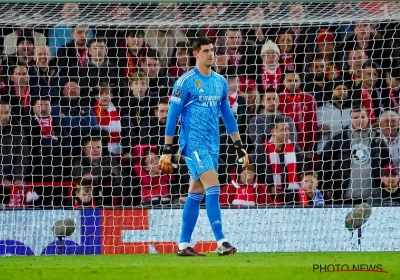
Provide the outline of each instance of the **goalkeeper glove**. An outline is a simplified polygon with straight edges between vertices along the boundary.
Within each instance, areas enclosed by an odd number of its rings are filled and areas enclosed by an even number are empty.
[[[249,163],[249,161],[247,153],[242,147],[242,144],[240,140],[237,140],[234,144],[234,146],[236,150],[238,158],[238,162],[242,164],[242,168],[245,169],[248,167]]]
[[[158,164],[158,168],[159,168],[162,174],[171,174],[172,172],[172,164],[171,160],[172,152],[172,146],[171,144],[167,144],[164,146],[163,153],[163,154],[160,159]]]

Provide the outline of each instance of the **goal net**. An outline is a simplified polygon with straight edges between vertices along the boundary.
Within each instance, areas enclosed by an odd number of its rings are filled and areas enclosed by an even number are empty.
[[[50,3],[0,4],[1,49],[0,100],[0,203],[4,209],[0,214],[0,254],[94,254],[175,252],[180,229],[181,210],[187,199],[191,175],[179,147],[180,122],[173,140],[173,175],[161,175],[158,165],[164,144],[165,127],[175,82],[197,65],[192,46],[195,39],[206,35],[214,44],[214,71],[226,79],[228,86],[226,99],[237,122],[242,142],[251,159],[247,170],[237,164],[236,151],[222,121],[220,125],[220,151],[217,170],[221,188],[220,203],[223,208],[223,224],[229,238],[244,251],[332,251],[357,249],[357,243],[346,229],[356,229],[373,214],[364,230],[365,250],[398,250],[398,240],[392,235],[398,228],[400,197],[399,183],[400,153],[399,119],[400,107],[399,23],[400,2],[248,2],[234,3],[212,2],[168,2],[114,3],[86,1],[82,3],[54,4]],[[205,211],[202,210],[193,238],[199,251],[212,251],[216,249]],[[71,236],[56,243],[52,228],[55,222],[68,220],[68,229],[60,237]],[[199,106],[207,78],[195,80],[194,102]],[[359,209],[345,220],[345,216],[358,204]]]

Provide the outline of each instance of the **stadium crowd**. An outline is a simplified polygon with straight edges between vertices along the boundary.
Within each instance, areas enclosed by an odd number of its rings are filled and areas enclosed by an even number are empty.
[[[206,36],[215,42],[215,71],[227,79],[229,90],[229,101],[252,163],[245,171],[236,165],[236,156],[222,122],[220,160],[221,206],[313,206],[353,204],[365,201],[379,205],[395,205],[400,203],[399,177],[400,155],[399,115],[400,109],[399,36],[396,23],[353,22],[355,23],[280,26],[262,25],[246,26],[153,26],[146,28],[132,26],[125,28],[115,26],[59,25],[41,29],[26,25],[3,28],[0,86],[0,204],[6,206],[58,207],[135,206],[176,205],[185,202],[190,177],[183,158],[179,156],[177,127],[174,148],[174,175],[161,175],[157,166],[163,145],[171,90],[176,80],[195,65],[190,43],[195,37]],[[268,9],[289,18],[298,17],[304,10],[302,4],[268,5]],[[155,16],[179,19],[180,10],[170,3],[163,3],[153,11]],[[60,15],[64,20],[80,17],[78,4],[64,4]],[[225,10],[224,5],[204,4],[201,11],[202,16],[217,16]],[[131,14],[130,6],[119,6],[110,11],[113,17],[119,18]],[[248,17],[262,16],[264,11],[259,7],[248,11]]]

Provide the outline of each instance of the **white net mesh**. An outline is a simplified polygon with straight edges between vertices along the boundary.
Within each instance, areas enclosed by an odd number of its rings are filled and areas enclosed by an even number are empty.
[[[175,252],[179,231],[180,210],[157,210],[158,206],[180,209],[187,199],[190,179],[189,169],[178,149],[179,124],[174,138],[173,175],[161,175],[157,166],[164,143],[165,127],[173,85],[196,65],[191,45],[199,36],[208,36],[215,46],[215,61],[213,69],[227,80],[230,107],[237,121],[242,142],[250,157],[250,167],[245,171],[236,163],[236,152],[222,122],[218,171],[221,188],[220,204],[226,208],[247,208],[225,211],[227,231],[231,238],[247,251],[270,251],[353,250],[356,246],[343,229],[344,209],[267,209],[281,207],[290,208],[351,207],[365,202],[370,205],[390,207],[400,205],[399,175],[400,157],[398,114],[400,110],[399,35],[399,2],[255,3],[200,3],[162,3],[0,4],[2,59],[0,82],[0,203],[5,208],[65,209],[45,213],[46,225],[37,222],[42,212],[14,211],[11,219],[6,212],[0,213],[0,254],[54,254],[58,250],[54,244],[45,248],[52,238],[50,228],[57,219],[73,219],[81,229],[81,240],[75,232],[65,253],[74,254]],[[381,209],[370,228],[366,250],[399,249],[397,243],[381,243],[395,228],[399,213],[391,208],[390,219]],[[194,237],[199,251],[214,251],[215,247],[208,224],[204,212]],[[267,248],[256,233],[268,227],[291,234],[276,239],[277,247]],[[11,231],[6,225],[18,226],[27,215],[30,224],[15,237],[29,247],[11,247],[2,241],[10,238]],[[323,220],[324,239],[315,238],[314,228],[307,227],[310,221]],[[118,209],[137,207],[141,210],[96,210],[111,207]],[[242,239],[242,227],[250,230],[249,237]],[[41,233],[27,231],[41,227],[47,228]],[[34,242],[37,236],[44,237],[39,245]],[[364,208],[357,215],[371,215]],[[336,241],[325,245],[326,236]],[[346,227],[352,227],[352,220],[346,219]],[[194,83],[201,90],[202,81]],[[72,209],[88,209],[78,213]]]

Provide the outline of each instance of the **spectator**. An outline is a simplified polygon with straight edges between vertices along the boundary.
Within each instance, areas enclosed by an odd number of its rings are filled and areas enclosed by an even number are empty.
[[[72,138],[71,143],[72,147],[79,147],[81,142],[81,137],[87,136],[94,132],[99,130],[94,112],[84,101],[80,96],[80,88],[78,84],[78,80],[73,78],[68,79],[64,79],[60,82],[62,87],[60,105],[61,119],[61,124],[62,126]]]
[[[314,96],[316,103],[317,107],[323,106],[325,102],[330,102],[332,98],[333,83],[326,78],[327,74],[326,69],[326,63],[322,56],[316,56],[310,64],[309,67],[309,72],[305,79],[305,83],[304,92],[308,93]]]
[[[391,160],[396,166],[400,166],[400,144],[399,121],[399,116],[396,112],[392,111],[386,111],[381,115],[379,124],[380,128],[380,133],[382,138],[388,147]]]
[[[101,81],[99,85],[99,94],[96,99],[98,99],[94,107],[94,113],[96,117],[101,130],[103,130],[107,133],[108,139],[108,150],[112,156],[119,156],[126,153],[125,157],[130,155],[130,141],[128,131],[129,133],[129,124],[126,123],[127,118],[120,117],[120,113],[114,105],[112,101],[113,95],[109,86],[107,82]]]
[[[45,45],[36,45],[34,54],[33,59],[35,64],[30,67],[28,72],[29,74],[29,83],[31,87],[40,87],[41,91],[52,98],[52,105],[60,105],[53,102],[58,95],[57,89],[59,82],[58,69],[53,64],[52,55],[51,55],[49,47]]]
[[[173,56],[171,60],[171,62],[168,66],[168,71],[170,76],[177,80],[181,75],[190,69],[196,64],[193,60],[193,58],[192,51],[187,42],[178,42],[175,49],[174,48]]]
[[[138,145],[134,148],[135,150],[136,162],[134,168],[134,174],[138,177],[141,188],[141,205],[146,206],[168,204],[171,202],[170,188],[170,184],[175,178],[171,175],[162,175],[158,167],[159,158],[157,147],[150,145]]]
[[[256,178],[254,165],[249,165],[246,169],[238,168],[237,172],[239,175],[238,177],[236,173],[235,169],[233,174],[230,175],[231,179],[230,183],[222,187],[221,191],[220,202],[221,206],[261,206],[267,204],[267,197],[268,197],[266,185],[259,183]]]
[[[289,140],[289,126],[285,121],[284,116],[276,115],[269,125],[269,131],[272,133],[270,138],[262,137],[257,145],[256,154],[257,172],[261,183],[265,183],[268,187],[268,191],[272,196],[274,204],[293,203],[295,193],[300,188],[298,174],[304,170],[304,155],[297,145],[293,143]]]
[[[142,120],[144,121],[140,123],[140,144],[150,144],[157,147],[164,147],[164,138],[166,126],[167,117],[169,109],[169,102],[168,98],[160,98],[157,105],[153,107],[151,116]],[[175,145],[174,150],[177,151],[178,149],[178,130],[176,130],[176,137],[174,137],[174,143]]]
[[[223,76],[226,75],[227,70],[232,67],[228,56],[226,52],[226,47],[221,46],[216,48],[215,57],[214,71]]]
[[[117,58],[117,54],[119,46],[120,39],[125,37],[127,23],[131,20],[130,15],[131,17],[132,12],[128,4],[123,4],[119,3],[111,6],[111,11],[107,20],[114,23],[113,25],[108,24],[101,26],[96,26],[95,33],[95,38],[105,38],[106,46],[108,50],[108,56],[111,60]]]
[[[106,206],[112,206],[116,204],[115,200],[121,197],[121,171],[116,159],[112,156],[102,152],[103,150],[100,137],[93,137],[89,136],[82,140],[82,152],[81,156],[75,157],[72,162],[73,169],[72,173],[75,181],[84,179],[92,181],[99,188],[94,192],[95,196],[99,195],[102,201],[101,205]]]
[[[386,73],[386,78],[385,80],[387,88],[384,90],[383,97],[384,95],[383,101],[386,106],[386,109],[389,109],[394,111],[398,113],[399,115],[400,111],[400,76],[397,72],[399,71],[392,71],[391,73],[387,72]]]
[[[79,77],[84,80],[79,84],[83,87],[87,87],[85,90],[89,91],[94,88],[98,86],[100,79],[108,78],[112,84],[113,82],[118,86],[116,90],[121,91],[125,90],[126,86],[125,80],[119,78],[119,74],[116,66],[110,62],[110,61],[107,57],[106,39],[102,38],[94,38],[89,41],[88,45],[88,49],[89,59],[83,66],[79,68]],[[117,95],[122,97],[122,93]]]
[[[268,88],[273,88],[279,93],[282,87],[281,85],[283,78],[283,70],[279,62],[280,52],[278,45],[269,40],[262,46],[261,51],[261,55],[256,57],[255,56],[249,56],[248,60],[247,60],[245,65],[241,65],[241,71],[247,74],[248,78],[256,80],[256,81],[259,86],[259,92],[264,93]],[[252,62],[251,60],[253,57],[256,59]]]
[[[116,63],[123,73],[122,76],[129,80],[129,75],[133,73],[138,71],[139,63],[139,58],[142,58],[146,51],[149,46],[145,43],[144,36],[144,31],[139,29],[130,29],[126,31],[126,37],[119,42],[117,56],[117,63]]]
[[[340,67],[335,63],[335,37],[329,29],[321,29],[318,30],[315,42],[316,44],[316,48],[314,52],[318,55],[323,57],[326,65],[326,76],[327,80],[331,81],[341,77]]]
[[[346,84],[339,82],[337,82],[334,86],[331,102],[327,102],[321,107],[317,107],[317,115],[319,131],[318,136],[317,152],[319,155],[322,151],[326,143],[338,134],[342,133],[343,129],[351,124],[351,108],[344,108],[343,105],[348,96],[348,90]]]
[[[240,130],[241,131],[245,129],[246,113],[246,102],[244,98],[239,95],[239,91],[240,81],[237,74],[237,68],[232,67],[227,70],[227,74],[223,77],[227,80],[228,88],[228,98],[230,105],[231,110],[237,120],[237,123]],[[221,119],[220,124],[220,130],[221,134],[220,141],[220,151],[221,157],[224,162],[228,163],[228,165],[236,162],[236,153],[233,148],[232,141],[228,134],[226,132],[226,128]],[[246,143],[246,135],[242,133],[241,138],[243,143]],[[202,85],[201,81],[196,81],[198,87],[201,89]]]
[[[345,38],[343,43],[338,46],[337,50],[339,54],[338,57],[339,60],[343,60],[343,52],[354,51],[358,49],[362,51],[366,57],[376,63],[379,67],[383,69],[387,69],[388,65],[389,52],[386,49],[385,45],[385,41],[380,33],[375,31],[370,22],[357,22],[354,27],[354,33],[349,35]]]
[[[42,44],[46,45],[46,40],[45,36],[41,33],[37,32],[34,31],[33,27],[23,24],[21,24],[11,33],[5,36],[4,41],[4,43],[3,54],[8,55],[15,54],[16,49],[19,44],[18,40],[22,40],[22,38],[31,38],[29,39],[34,47],[35,43],[39,45]],[[21,17],[20,20],[24,20]]]
[[[52,56],[56,56],[58,49],[68,44],[74,40],[73,34],[74,30],[69,26],[65,24],[58,24],[54,27],[49,29],[48,40],[50,49]],[[62,20],[67,21],[76,20],[80,17],[80,12],[79,7],[77,3],[65,3],[62,8],[61,15]],[[93,32],[90,28],[88,31],[88,39],[93,38]]]
[[[87,25],[76,25],[73,29],[71,36],[73,40],[58,49],[55,59],[55,63],[57,67],[59,67],[60,73],[59,71],[60,78],[69,77],[74,77],[78,76],[78,72],[79,68],[85,65],[89,59],[88,54],[87,43],[89,35],[89,29]]]
[[[61,181],[62,169],[62,155],[66,156],[70,155],[70,137],[62,128],[60,124],[60,116],[52,113],[52,109],[49,96],[39,96],[32,98],[31,102],[32,106],[32,114],[26,117],[24,123],[24,128],[27,141],[30,148],[30,154],[32,157],[32,176],[34,182],[44,182]]]
[[[275,120],[275,116],[282,116],[286,122],[289,126],[289,140],[296,144],[296,130],[295,125],[292,119],[288,117],[283,116],[278,110],[279,104],[279,99],[275,89],[269,88],[263,96],[262,99],[262,107],[259,113],[251,119],[247,130],[247,134],[250,140],[254,144],[259,143],[258,138],[261,137],[268,138],[272,135],[269,129],[271,121]]]
[[[1,96],[1,99],[9,103],[11,107],[11,111],[16,121],[20,121],[22,117],[29,114],[30,106],[30,101],[31,97],[39,95],[39,87],[29,87],[29,77],[27,69],[25,66],[16,66],[11,70],[12,74],[10,78],[10,84],[8,94]]]
[[[149,80],[147,76],[142,72],[135,72],[130,74],[129,91],[127,95],[121,99],[120,105],[120,109],[123,115],[130,117],[130,123],[132,124],[132,128],[135,129],[139,126],[142,120],[149,117],[150,111],[150,102],[151,98],[149,96]],[[135,136],[139,135],[139,131],[136,131]]]
[[[149,28],[145,32],[145,36],[147,43],[152,48],[156,50],[159,55],[158,58],[161,67],[166,67],[171,61],[173,54],[174,49],[178,42],[186,42],[186,37],[181,31],[176,28],[166,25],[161,25],[159,26],[153,26]],[[174,20],[168,12],[168,11],[163,12],[161,9],[155,11],[154,15],[166,22]]]
[[[218,6],[214,3],[207,3],[202,5],[200,14],[201,16],[201,22],[206,24],[199,26],[189,26],[186,34],[187,38],[191,41],[196,38],[201,37],[208,37],[214,44],[217,38],[218,26],[216,25],[211,25],[207,23],[217,19],[219,14],[218,10]]]
[[[160,70],[161,63],[159,60],[159,55],[156,50],[152,49],[146,49],[146,52],[144,53],[140,63],[140,68],[146,75],[149,79],[149,93],[150,97],[165,97],[169,95],[170,91],[173,87],[174,83],[174,79],[168,76],[166,72]]]
[[[239,88],[239,96],[241,96],[245,99],[246,105],[246,111],[244,117],[244,122],[243,120],[244,125],[242,125],[242,129],[241,131],[239,127],[239,132],[244,135],[249,120],[256,115],[259,110],[260,100],[260,96],[257,90],[257,86],[254,80],[248,79],[242,81]]]
[[[72,203],[72,207],[77,208],[94,208],[101,204],[98,203],[98,197],[95,197],[94,194],[92,183],[92,181],[87,179],[83,179],[80,183],[76,184],[76,185],[72,190],[73,193],[70,201],[69,201],[68,205],[69,207]]]
[[[376,123],[380,115],[385,109],[385,107],[382,101],[382,94],[380,89],[375,86],[379,77],[378,68],[378,64],[368,61],[363,64],[362,69],[362,82],[358,88],[357,88],[353,97],[356,98],[355,102],[361,102],[362,106],[366,108],[368,113],[369,121],[372,124]]]
[[[5,60],[3,64],[3,72],[2,70],[3,75],[12,75],[12,70],[16,66],[23,66],[28,67],[34,64],[33,55],[34,57],[35,42],[32,37],[19,37],[17,40],[17,44],[16,53],[8,56]]]
[[[322,192],[318,188],[319,183],[318,182],[318,174],[312,171],[307,171],[301,174],[300,188],[297,193],[297,198],[296,200],[300,206],[324,206],[324,200]]]
[[[359,47],[355,47],[354,50],[347,52],[347,56],[345,56],[343,61],[346,61],[346,65],[343,66],[343,80],[349,84],[349,89],[353,90],[361,84],[362,80],[362,67],[364,63],[365,63],[367,59],[365,54],[363,50]],[[356,100],[353,97],[352,100]],[[350,105],[345,107],[351,107]]]
[[[225,32],[224,40],[224,44],[221,46],[226,46],[227,48],[227,54],[231,65],[236,68],[236,67],[240,66],[242,57],[245,53],[245,48],[247,47],[243,45],[243,39],[241,31],[237,28],[230,26]]]
[[[371,129],[368,123],[368,117],[366,109],[362,107],[353,107],[351,114],[351,125],[347,127],[339,134],[332,138],[325,146],[322,158],[322,165],[324,186],[327,190],[327,198],[332,200],[332,202],[347,204],[358,204],[363,201],[370,202],[373,190],[379,188],[381,183],[380,175],[380,168],[390,162],[389,151],[383,139],[380,138],[377,132]],[[331,182],[331,189],[329,187]]]
[[[53,114],[49,96],[38,96],[32,98],[32,114],[25,117],[24,125],[24,129],[31,159],[30,164],[32,167],[31,173],[33,182],[42,183],[62,182],[63,178],[63,156],[70,156],[70,136],[61,128],[59,114]],[[41,197],[35,201],[35,205],[42,206],[62,205],[62,187],[45,186],[41,187],[40,184],[35,187],[35,192]],[[60,111],[56,110],[57,113]]]
[[[374,201],[374,205],[379,206],[400,206],[400,198],[399,179],[399,175],[398,171],[399,167],[394,164],[386,164],[382,170],[382,175],[381,179],[382,181],[382,185],[380,189],[376,193]]]
[[[302,53],[297,46],[295,41],[295,35],[290,31],[280,31],[277,36],[276,43],[280,50],[280,63],[282,67],[284,73],[291,72],[296,72],[303,73],[304,71],[303,67],[304,59],[301,54]]]
[[[279,95],[279,110],[283,115],[292,118],[296,125],[297,137],[297,144],[305,153],[307,159],[313,159],[314,144],[317,140],[317,134],[318,130],[317,123],[317,117],[316,102],[312,95],[304,93],[300,90],[300,79],[298,75],[294,73],[288,73],[285,78],[284,85],[285,83],[285,91]]]
[[[10,188],[13,186],[22,187],[26,172],[26,168],[28,163],[27,160],[29,156],[23,131],[19,125],[15,125],[11,123],[10,106],[5,102],[0,99],[0,185],[1,183],[0,192],[0,201],[3,205],[8,204],[10,195]]]
[[[240,80],[239,80],[237,72],[235,68],[229,68],[225,76],[226,81],[227,79],[228,87],[228,96],[231,109],[231,110],[233,114],[238,116],[238,125],[243,124],[243,116],[245,115],[246,105],[246,101],[243,97],[239,95]]]

